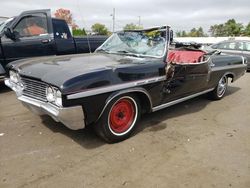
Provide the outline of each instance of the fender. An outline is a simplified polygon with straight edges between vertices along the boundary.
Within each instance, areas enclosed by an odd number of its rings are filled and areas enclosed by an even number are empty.
[[[106,100],[105,103],[105,105],[103,109],[98,117],[96,121],[97,122],[100,118],[111,101],[116,97],[124,94],[135,93],[139,93],[145,95],[147,99],[149,103],[150,112],[151,112],[153,108],[151,96],[149,94],[144,88],[138,87],[137,88],[133,88],[120,91],[112,93]]]
[[[222,77],[226,76],[231,78],[231,83],[235,82],[234,81],[234,78],[237,76],[232,72],[226,72]]]

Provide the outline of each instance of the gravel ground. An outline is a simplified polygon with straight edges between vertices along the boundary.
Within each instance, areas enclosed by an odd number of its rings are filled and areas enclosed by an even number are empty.
[[[133,187],[194,188],[213,187],[222,188],[226,187],[245,188],[250,188],[250,89],[249,85],[250,79],[250,72],[230,86],[225,98],[219,101],[209,101],[205,95],[157,112],[143,116],[136,132],[130,139],[116,144],[106,144],[96,136],[91,128],[78,131],[72,131],[48,118],[41,118],[31,113],[17,101],[14,93],[2,85],[0,87],[0,187],[95,187],[109,188],[114,187]]]

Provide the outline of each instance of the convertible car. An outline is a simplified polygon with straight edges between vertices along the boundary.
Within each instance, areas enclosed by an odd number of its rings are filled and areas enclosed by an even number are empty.
[[[29,109],[38,115],[49,115],[56,121],[62,123],[69,128],[74,130],[81,129],[88,125],[93,125],[98,135],[110,143],[122,141],[130,136],[142,114],[156,111],[206,93],[212,98],[218,100],[224,97],[229,80],[234,81],[246,73],[246,60],[240,56],[228,56],[217,53],[210,53],[188,46],[181,46],[175,47],[172,43],[173,39],[171,28],[166,26],[141,30],[131,30],[116,32],[101,45],[93,54],[71,55],[56,57],[46,57],[16,61],[9,64],[9,77],[5,80],[5,84],[15,91],[19,100]]]

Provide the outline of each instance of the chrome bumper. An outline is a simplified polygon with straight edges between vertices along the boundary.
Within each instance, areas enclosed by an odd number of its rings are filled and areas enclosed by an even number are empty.
[[[21,93],[16,86],[9,81],[9,79],[5,79],[5,85],[9,87],[16,92],[18,100],[20,100],[24,106],[34,113],[40,115],[48,115],[52,117],[55,121],[63,123],[65,126],[73,130],[83,129],[85,126],[84,115],[83,111],[82,106],[67,107],[67,108],[62,107],[58,107],[50,103],[37,100],[23,95]]]

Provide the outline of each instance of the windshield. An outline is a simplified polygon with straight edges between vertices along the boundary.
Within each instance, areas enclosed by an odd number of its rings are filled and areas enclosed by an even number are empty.
[[[138,57],[142,56],[155,57],[162,57],[164,54],[166,42],[165,38],[165,31],[161,31],[158,29],[156,30],[152,30],[130,31],[124,31],[115,33],[101,46],[96,50],[101,52],[102,51],[108,53],[122,54],[138,56]]]
[[[0,23],[0,34],[6,26],[10,24],[10,22],[15,18],[10,18]]]

